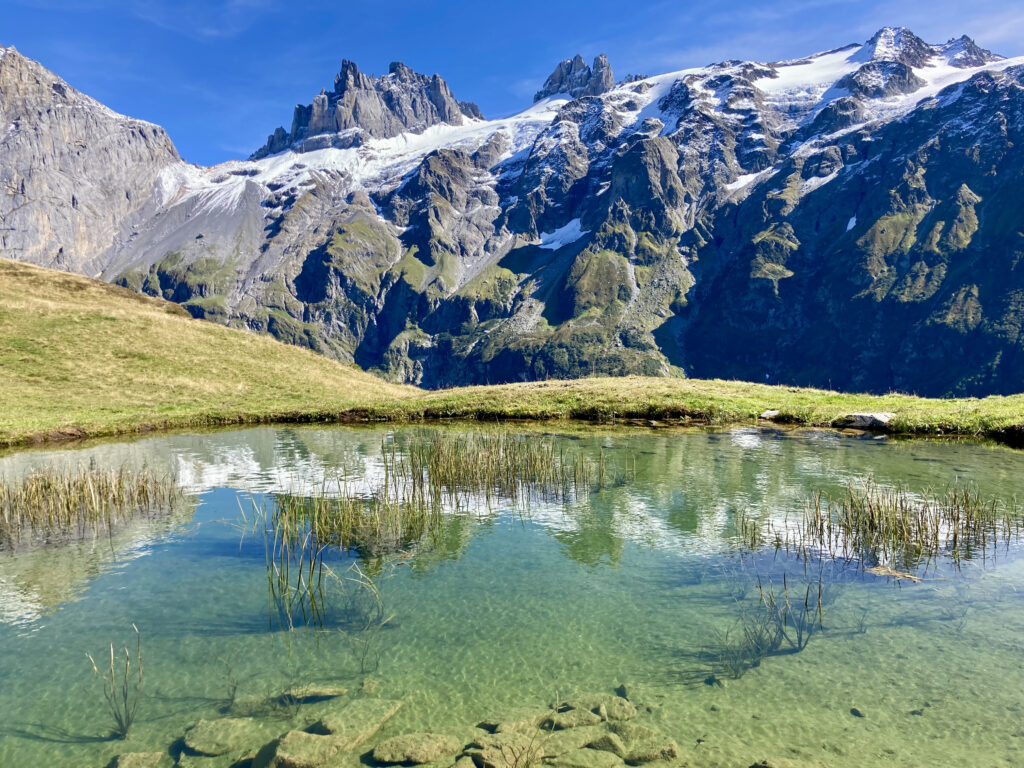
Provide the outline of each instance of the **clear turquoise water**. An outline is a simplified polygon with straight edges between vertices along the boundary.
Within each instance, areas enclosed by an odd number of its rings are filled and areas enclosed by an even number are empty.
[[[267,429],[171,436],[64,451],[28,452],[0,457],[0,474],[12,476],[49,464],[146,464],[170,470],[199,498],[198,506],[169,521],[139,523],[109,539],[0,558],[0,766],[101,766],[122,750],[166,750],[199,718],[217,716],[234,684],[239,698],[268,696],[296,683],[334,682],[356,691],[370,678],[381,696],[406,697],[407,704],[382,735],[471,724],[511,708],[543,708],[557,699],[626,685],[648,723],[674,737],[692,766],[746,766],[763,759],[780,766],[1007,766],[1024,764],[1024,565],[1016,546],[956,569],[941,567],[920,583],[898,582],[833,563],[823,573],[831,587],[822,630],[801,653],[773,657],[723,687],[702,684],[711,670],[707,654],[757,596],[756,579],[817,584],[818,568],[781,555],[746,553],[734,536],[732,522],[738,509],[760,518],[798,514],[808,496],[819,490],[835,492],[864,477],[917,490],[970,480],[988,495],[1010,498],[1024,475],[1024,453],[992,445],[891,440],[814,431],[576,432],[557,437],[569,447],[637,467],[635,480],[565,505],[536,503],[523,514],[497,506],[447,523],[444,537],[384,566],[374,580],[390,622],[366,632],[357,631],[371,604],[364,590],[330,589],[323,629],[282,632],[269,611],[263,540],[245,535],[241,512],[273,491],[287,491],[343,471],[355,486],[374,487],[380,444],[394,434],[385,428]],[[139,719],[127,744],[103,739],[110,728],[86,654],[131,642],[133,622],[142,630],[146,677]],[[330,563],[341,574],[355,560],[337,555]]]

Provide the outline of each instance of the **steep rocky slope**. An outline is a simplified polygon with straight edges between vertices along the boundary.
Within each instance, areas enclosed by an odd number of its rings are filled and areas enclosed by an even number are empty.
[[[716,376],[883,391],[894,388],[929,394],[1015,392],[1024,378],[1021,331],[1024,320],[1024,218],[1013,200],[1024,170],[1024,60],[1006,60],[963,38],[931,46],[904,29],[884,28],[868,41],[797,60],[769,63],[737,61],[615,83],[605,56],[589,67],[581,57],[560,63],[528,110],[506,119],[486,121],[437,77],[419,75],[399,64],[374,79],[346,61],[331,90],[296,108],[290,132],[280,128],[251,160],[203,169],[177,162],[157,163],[152,195],[123,216],[109,247],[80,248],[64,268],[101,271],[104,278],[180,302],[195,315],[265,332],[402,380],[432,386],[611,373]]]

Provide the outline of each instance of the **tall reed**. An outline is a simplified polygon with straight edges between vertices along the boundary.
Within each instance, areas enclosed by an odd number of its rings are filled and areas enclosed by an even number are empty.
[[[10,547],[23,543],[49,543],[84,537],[108,530],[139,515],[153,514],[174,507],[182,497],[173,479],[158,475],[149,469],[133,470],[123,468],[115,470],[80,469],[65,471],[49,468],[14,481],[0,480],[0,545]]]
[[[115,651],[112,643],[109,647],[109,664],[106,672],[101,672],[91,654],[87,654],[94,673],[101,680],[103,694],[108,711],[115,723],[112,736],[122,739],[127,738],[130,729],[135,720],[142,691],[144,679],[141,649],[141,635],[136,625],[132,624],[137,639],[134,668],[131,654],[128,648],[124,648],[123,668],[119,668],[115,661]]]
[[[760,523],[742,515],[738,518],[738,529],[745,543],[752,548],[767,546],[795,553],[806,559],[816,557],[855,560],[865,567],[883,565],[911,570],[933,564],[940,558],[947,558],[955,564],[964,559],[989,556],[1019,539],[1024,529],[1024,521],[1015,504],[984,499],[977,489],[956,485],[941,493],[914,494],[902,487],[886,488],[869,481],[862,486],[849,486],[844,496],[834,500],[819,493],[807,504],[801,517],[792,521]]]

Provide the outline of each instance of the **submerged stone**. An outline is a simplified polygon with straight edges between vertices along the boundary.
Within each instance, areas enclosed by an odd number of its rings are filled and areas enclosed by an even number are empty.
[[[613,720],[626,721],[636,716],[636,707],[623,697],[611,694],[592,694],[579,697],[566,702],[565,706],[569,707],[575,710],[584,710],[597,714],[602,720]]]
[[[348,750],[356,748],[377,733],[380,729],[402,706],[402,701],[363,698],[353,700],[337,711],[323,716],[313,729],[333,736],[343,745],[342,749]]]
[[[291,688],[283,694],[282,698],[300,702],[314,701],[339,697],[347,694],[347,688],[336,685],[318,684],[314,683]]]
[[[674,760],[679,754],[678,746],[675,741],[648,727],[624,722],[609,723],[609,737],[616,736],[618,741],[609,738],[607,744],[614,748],[608,751],[614,751],[627,762],[633,764],[648,763],[661,760]],[[603,748],[594,743],[595,748]]]
[[[258,748],[281,732],[276,731],[263,721],[247,717],[229,717],[212,720],[202,720],[186,732],[184,739],[186,747],[193,752],[209,756],[217,756],[232,752]]]
[[[257,755],[258,750],[252,749],[241,751],[231,752],[216,756],[193,755],[183,754],[179,756],[176,768],[232,768],[236,766],[249,766],[252,760]]]
[[[553,713],[542,721],[542,727],[557,730],[575,728],[581,726],[589,726],[599,724],[602,720],[601,716],[585,709],[570,709]]]
[[[547,735],[544,740],[543,747],[544,754],[549,757],[557,756],[586,747],[599,740],[607,733],[607,728],[602,725],[593,725],[555,731]]]
[[[304,731],[290,731],[282,737],[263,748],[253,761],[252,768],[317,768],[324,765],[340,752],[347,747],[344,740],[333,736],[308,733]]]
[[[538,730],[532,733],[521,731],[511,731],[503,733],[488,734],[480,737],[465,750],[465,754],[471,757],[478,768],[516,768],[520,766],[538,764],[544,755],[544,733]]]
[[[522,709],[504,713],[501,717],[488,719],[480,722],[479,727],[497,733],[529,730],[539,727],[544,720],[549,716],[551,712],[540,712],[536,710]]]
[[[161,752],[151,752],[147,753],[136,752],[132,753],[125,753],[117,756],[108,764],[108,768],[170,768],[174,765],[174,761],[168,754]]]
[[[460,750],[462,744],[451,737],[443,734],[423,732],[406,734],[387,739],[376,746],[373,752],[373,759],[379,762],[391,764],[402,763],[422,764],[433,762],[454,754]]]
[[[625,765],[624,761],[617,755],[611,752],[588,749],[578,749],[546,761],[546,764],[560,768],[615,768]]]

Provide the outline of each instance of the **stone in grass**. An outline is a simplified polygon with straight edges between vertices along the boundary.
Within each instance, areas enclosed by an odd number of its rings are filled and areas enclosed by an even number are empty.
[[[136,752],[132,753],[125,753],[117,756],[108,764],[108,768],[170,768],[174,765],[174,761],[168,754],[161,752],[151,752],[147,753]]]
[[[546,761],[546,764],[558,768],[616,768],[626,765],[621,757],[611,752],[591,749],[577,749]]]
[[[378,762],[389,764],[403,763],[420,764],[429,763],[453,755],[460,750],[462,744],[451,737],[443,734],[423,732],[406,734],[387,739],[376,746],[373,751],[373,758]]]
[[[888,426],[896,414],[891,412],[875,412],[873,413],[854,413],[846,415],[837,419],[833,422],[833,426],[861,429],[880,429]]]
[[[324,715],[321,719],[311,730],[330,735],[343,745],[341,749],[348,750],[355,749],[376,734],[380,729],[402,706],[402,701],[363,698],[350,701],[345,706],[334,712]]]
[[[258,748],[280,733],[272,729],[266,722],[248,717],[229,717],[212,720],[200,720],[198,724],[187,731],[184,738],[185,745],[190,751],[208,756],[217,756],[232,752]]]

